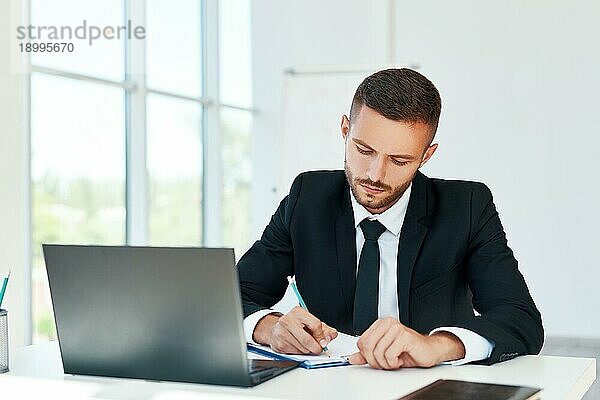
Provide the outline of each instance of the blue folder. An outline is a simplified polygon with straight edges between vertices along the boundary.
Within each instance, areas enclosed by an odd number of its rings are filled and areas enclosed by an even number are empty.
[[[315,369],[333,367],[350,365],[347,359],[342,357],[334,357],[331,362],[321,360],[317,361],[307,360],[303,360],[300,355],[298,358],[293,355],[284,355],[267,350],[263,347],[261,347],[248,343],[247,344],[247,348],[250,352],[271,358],[271,359],[289,361],[301,361],[300,367],[307,369]]]

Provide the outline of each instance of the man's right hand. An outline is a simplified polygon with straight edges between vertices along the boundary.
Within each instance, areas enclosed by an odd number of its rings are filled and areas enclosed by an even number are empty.
[[[273,314],[269,314],[261,319],[257,324],[253,333],[253,340],[260,344],[268,345],[274,350],[281,353],[290,354],[320,354],[323,348],[327,346],[330,341],[337,337],[338,333],[334,328],[330,327],[301,307],[297,306],[283,316],[279,313]]]

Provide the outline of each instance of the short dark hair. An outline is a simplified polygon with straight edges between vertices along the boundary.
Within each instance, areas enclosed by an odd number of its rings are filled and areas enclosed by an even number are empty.
[[[379,71],[365,78],[358,87],[353,98],[350,113],[350,120],[352,120],[364,105],[376,111],[388,119],[413,123],[419,122],[427,124],[431,129],[431,140],[433,140],[438,124],[441,111],[441,98],[438,91],[431,81],[421,74],[411,69],[405,68],[389,69]]]

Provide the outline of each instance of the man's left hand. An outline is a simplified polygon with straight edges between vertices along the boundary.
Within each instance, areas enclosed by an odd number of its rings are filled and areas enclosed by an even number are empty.
[[[390,370],[405,367],[431,367],[445,361],[461,359],[465,357],[465,349],[461,340],[451,333],[442,331],[429,336],[421,334],[405,326],[396,319],[391,317],[376,320],[357,341],[359,352],[351,355],[349,360],[351,364],[369,364],[372,368]]]

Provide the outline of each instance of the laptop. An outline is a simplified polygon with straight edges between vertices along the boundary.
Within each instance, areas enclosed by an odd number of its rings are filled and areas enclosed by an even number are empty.
[[[178,248],[101,246],[43,245],[43,249],[64,370],[66,374],[90,375],[240,386],[253,386],[297,367],[297,362],[267,360],[248,360],[238,279],[233,249],[203,248]]]

